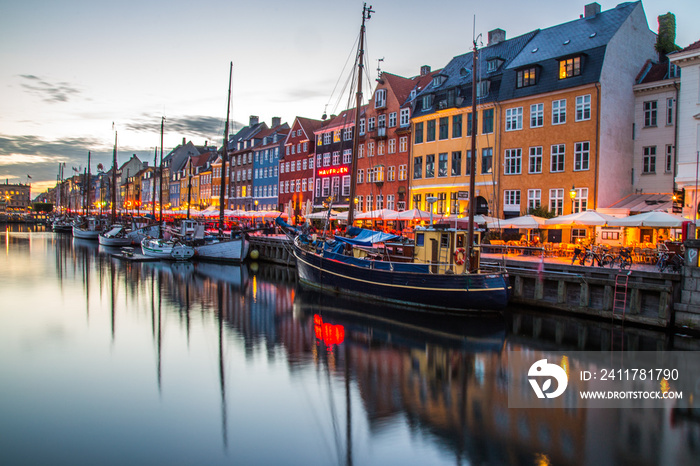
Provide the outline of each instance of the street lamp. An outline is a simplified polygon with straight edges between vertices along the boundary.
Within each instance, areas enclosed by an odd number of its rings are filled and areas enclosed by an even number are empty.
[[[574,213],[574,202],[577,195],[576,189],[575,186],[572,186],[571,191],[570,189],[569,194],[571,201],[572,209],[572,213]]]
[[[258,201],[256,198],[254,201],[255,209],[256,212],[258,209]]]

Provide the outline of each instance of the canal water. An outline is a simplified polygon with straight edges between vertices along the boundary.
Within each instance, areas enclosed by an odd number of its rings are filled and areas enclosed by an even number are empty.
[[[700,454],[700,419],[696,411],[669,409],[508,409],[505,369],[508,350],[535,352],[579,350],[697,350],[697,339],[513,309],[494,318],[452,318],[420,314],[308,292],[297,286],[294,269],[254,263],[237,266],[159,262],[129,263],[114,258],[98,243],[12,224],[1,231],[0,294],[0,462],[4,465],[140,465],[147,464],[194,465],[238,464],[253,465],[528,465],[667,465],[696,464]]]

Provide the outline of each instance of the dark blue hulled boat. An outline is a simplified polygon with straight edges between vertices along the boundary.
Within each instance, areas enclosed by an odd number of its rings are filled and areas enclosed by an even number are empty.
[[[467,231],[453,229],[430,228],[415,231],[415,242],[396,242],[397,236],[363,229],[355,238],[334,237],[331,241],[314,240],[307,235],[301,234],[294,237],[294,251],[297,263],[298,277],[302,284],[328,291],[343,293],[374,301],[387,302],[438,311],[454,313],[470,313],[476,311],[498,311],[504,309],[508,302],[510,290],[509,278],[506,272],[478,270],[469,272],[464,249],[467,237]],[[478,250],[474,250],[473,257],[478,258]]]

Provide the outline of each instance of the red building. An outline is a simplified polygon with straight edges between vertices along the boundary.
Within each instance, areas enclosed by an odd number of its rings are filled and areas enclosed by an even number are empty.
[[[297,117],[293,123],[291,130],[287,136],[279,162],[279,189],[278,194],[280,211],[285,211],[291,200],[295,217],[301,215],[307,201],[313,202],[314,192],[315,142],[314,133],[323,126],[323,121],[300,117]]]

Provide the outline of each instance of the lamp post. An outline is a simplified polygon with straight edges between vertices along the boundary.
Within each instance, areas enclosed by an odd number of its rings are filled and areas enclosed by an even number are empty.
[[[577,194],[575,186],[572,186],[571,190],[569,191],[569,195],[571,200],[572,210],[572,215],[574,212],[574,203]]]

